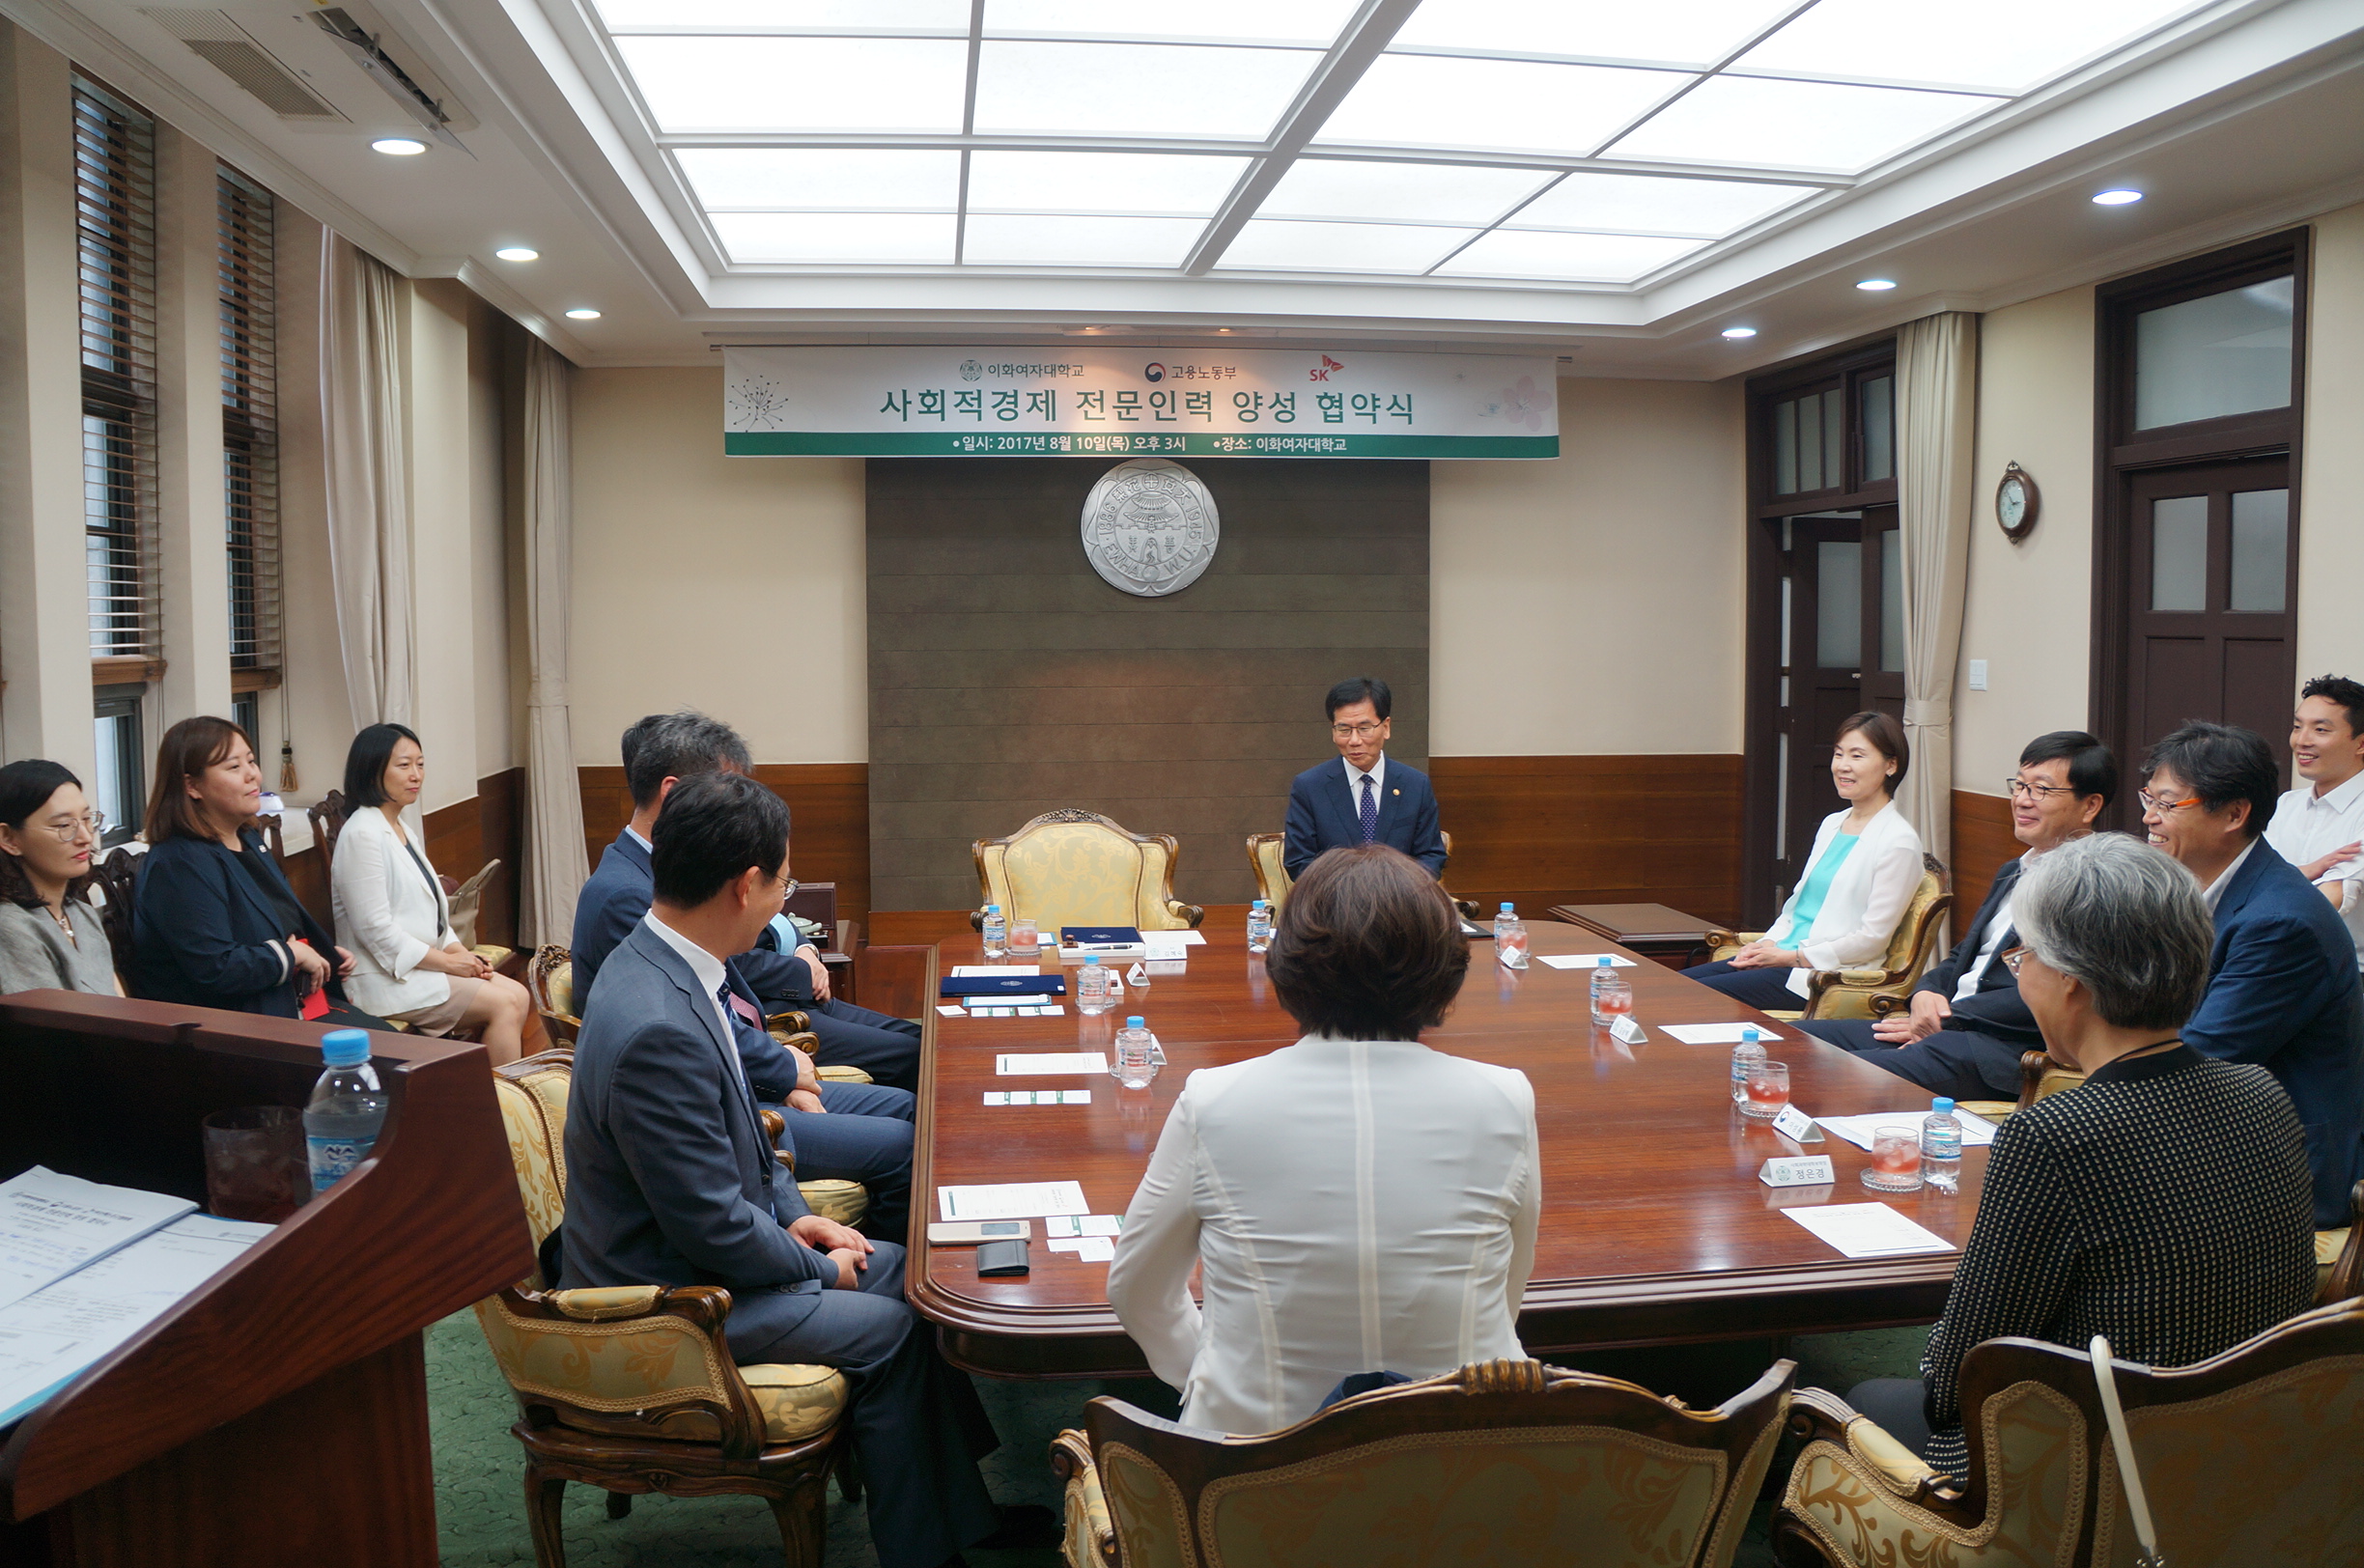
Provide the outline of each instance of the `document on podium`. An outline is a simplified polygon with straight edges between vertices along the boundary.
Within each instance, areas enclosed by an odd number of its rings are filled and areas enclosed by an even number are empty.
[[[198,1207],[191,1201],[166,1194],[91,1182],[35,1165],[0,1186],[0,1309],[191,1213]]]
[[[191,1214],[0,1309],[0,1425],[16,1420],[172,1308],[273,1230],[272,1226]]]

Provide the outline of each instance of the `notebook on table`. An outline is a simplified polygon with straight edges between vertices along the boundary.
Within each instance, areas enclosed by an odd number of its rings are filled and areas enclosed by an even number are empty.
[[[992,976],[945,977],[940,979],[940,995],[950,997],[1042,995],[1062,995],[1066,994],[1066,983],[1062,975],[1055,974],[1013,974]]]

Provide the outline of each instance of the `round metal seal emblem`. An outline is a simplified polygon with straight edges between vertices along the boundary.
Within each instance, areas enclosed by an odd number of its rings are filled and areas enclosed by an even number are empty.
[[[1084,551],[1096,572],[1112,586],[1140,597],[1165,597],[1188,587],[1205,572],[1215,556],[1220,535],[1218,509],[1207,488],[1192,471],[1165,459],[1145,458],[1123,462],[1105,474],[1089,492],[1083,511],[1082,537]]]

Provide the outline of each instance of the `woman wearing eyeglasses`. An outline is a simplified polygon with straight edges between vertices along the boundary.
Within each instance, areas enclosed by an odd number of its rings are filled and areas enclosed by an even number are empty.
[[[0,768],[0,994],[41,989],[62,989],[100,994],[120,994],[113,956],[98,914],[85,896],[98,845],[97,824],[79,780],[59,763],[29,758]]]

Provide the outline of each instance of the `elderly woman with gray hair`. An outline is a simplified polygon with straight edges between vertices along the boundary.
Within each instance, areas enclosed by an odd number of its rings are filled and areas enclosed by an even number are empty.
[[[2121,1358],[2161,1366],[2185,1366],[2223,1352],[2309,1306],[2315,1283],[2311,1182],[2301,1124],[2282,1089],[2265,1067],[2209,1060],[2178,1037],[2208,984],[2214,925],[2198,881],[2172,857],[2126,835],[2108,834],[2067,843],[2027,870],[2012,904],[2022,947],[2006,956],[2053,1058],[2089,1076],[2084,1083],[2010,1116],[1992,1143],[1979,1212],[1917,1380],[1879,1380],[1852,1389],[1849,1402],[1941,1471],[1961,1478],[1968,1468],[1956,1377],[1967,1350],[1987,1339],[2019,1335],[2081,1349],[2102,1332]]]

